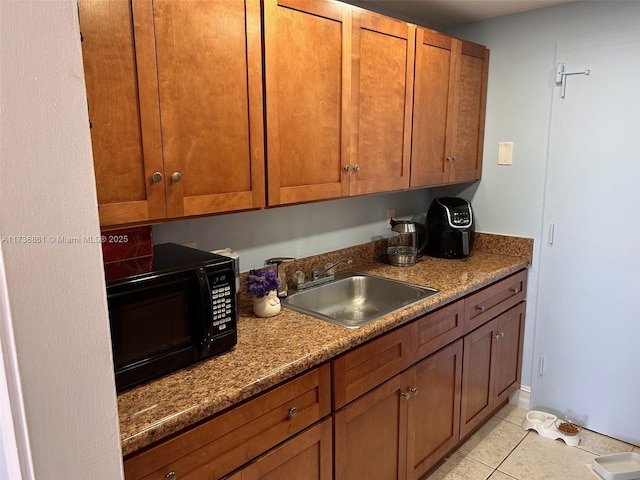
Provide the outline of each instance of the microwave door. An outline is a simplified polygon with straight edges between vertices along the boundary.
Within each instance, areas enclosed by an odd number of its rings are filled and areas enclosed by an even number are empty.
[[[117,387],[119,391],[141,382],[164,374],[197,361],[200,357],[194,334],[191,312],[194,304],[189,284],[195,281],[191,273],[191,281],[187,277],[167,279],[161,277],[138,289],[123,289],[118,293],[113,292],[109,297],[110,325]]]

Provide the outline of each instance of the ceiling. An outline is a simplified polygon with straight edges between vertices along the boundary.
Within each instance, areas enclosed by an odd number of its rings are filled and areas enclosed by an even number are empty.
[[[409,21],[437,30],[445,30],[456,26],[488,19],[572,2],[577,0],[344,0],[351,4]]]

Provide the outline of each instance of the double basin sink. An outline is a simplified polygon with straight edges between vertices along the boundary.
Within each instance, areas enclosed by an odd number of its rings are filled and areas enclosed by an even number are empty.
[[[292,294],[282,300],[283,306],[348,328],[358,328],[393,312],[436,294],[438,290],[423,287],[377,276],[354,272],[342,272],[337,274],[333,281]]]

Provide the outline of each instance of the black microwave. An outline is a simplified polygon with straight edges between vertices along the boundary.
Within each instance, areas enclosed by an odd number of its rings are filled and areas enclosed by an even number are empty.
[[[107,295],[116,385],[118,392],[232,349],[237,344],[237,325],[238,317],[235,262],[231,258],[175,244],[154,245],[153,255],[149,260],[133,259],[105,266],[107,281]]]

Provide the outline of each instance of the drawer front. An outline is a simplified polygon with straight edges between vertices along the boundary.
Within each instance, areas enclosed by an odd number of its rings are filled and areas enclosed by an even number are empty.
[[[483,289],[471,295],[464,300],[465,304],[464,333],[468,333],[478,327],[525,299],[526,293],[527,271],[523,270],[517,273]]]
[[[424,358],[457,339],[463,334],[464,301],[460,300],[437,311],[430,313],[416,321],[416,338],[417,360]]]
[[[130,480],[164,480],[168,472],[175,472],[178,478],[219,478],[239,467],[330,413],[330,365],[325,364],[260,396],[142,453],[135,455],[124,462],[125,479]]]
[[[348,352],[332,361],[333,373],[333,383],[334,409],[336,410],[405,369],[413,362],[415,349],[412,340],[415,335],[415,322],[388,333]]]

